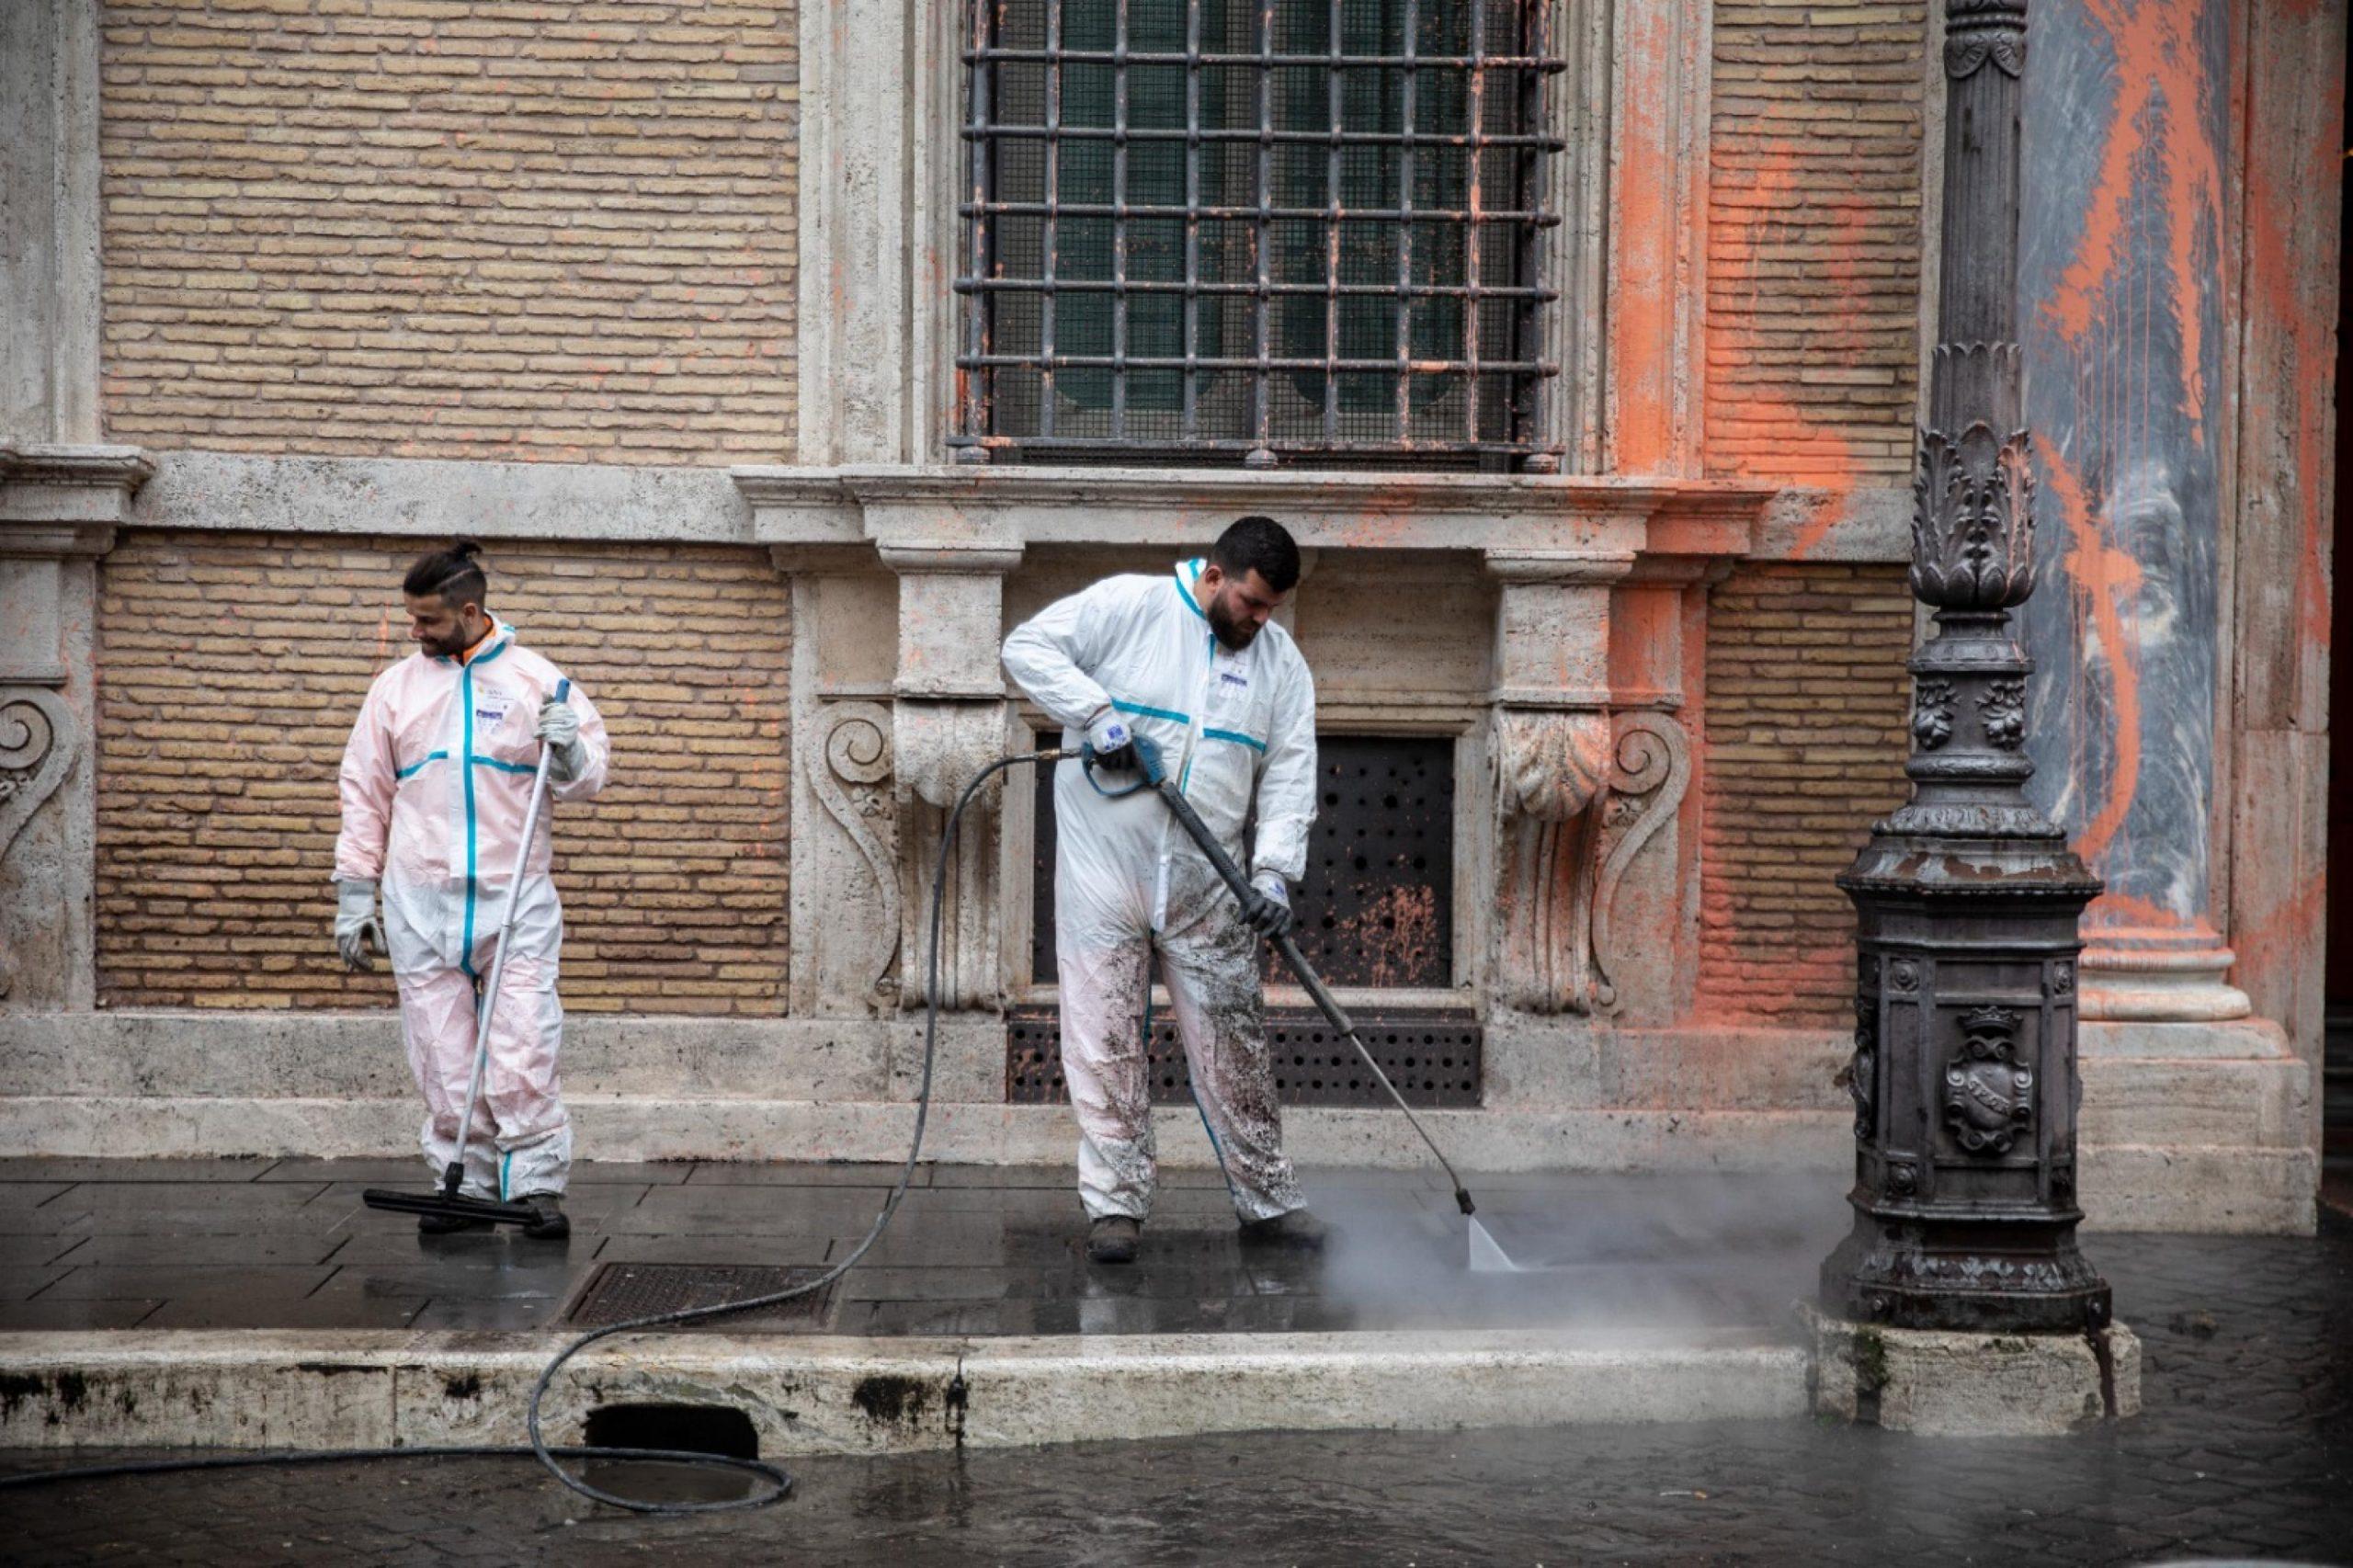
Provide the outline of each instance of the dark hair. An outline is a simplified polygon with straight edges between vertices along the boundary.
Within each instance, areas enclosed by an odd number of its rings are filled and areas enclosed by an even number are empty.
[[[404,594],[413,597],[437,596],[451,607],[470,602],[483,606],[486,601],[487,578],[477,559],[482,545],[470,540],[458,539],[449,548],[426,553],[415,562],[404,577]]]
[[[1287,593],[1297,584],[1301,572],[1300,553],[1294,539],[1284,528],[1267,517],[1254,515],[1241,517],[1227,528],[1211,549],[1211,560],[1229,576],[1244,580],[1254,570],[1275,593]]]

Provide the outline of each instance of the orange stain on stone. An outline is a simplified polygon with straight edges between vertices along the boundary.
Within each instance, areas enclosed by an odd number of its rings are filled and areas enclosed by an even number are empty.
[[[2127,244],[2127,221],[2143,153],[2154,152],[2168,215],[2169,300],[2181,335],[2184,408],[2193,424],[2202,422],[2206,392],[2202,372],[2203,320],[2198,304],[2202,275],[2197,249],[2200,232],[2220,235],[2222,183],[2214,146],[2195,130],[2200,99],[2220,86],[2209,82],[2196,31],[2200,0],[2086,0],[2088,13],[2109,34],[2116,64],[2116,100],[2105,126],[2107,138],[2076,254],[2041,309],[2047,321],[2069,343],[2080,343],[2099,324]],[[2147,128],[2169,122],[2181,128],[2151,145]]]
[[[2139,671],[2129,653],[2120,606],[2140,588],[2143,573],[2138,562],[2109,541],[2073,466],[2057,453],[2044,453],[2040,475],[2046,489],[2058,496],[2071,546],[2070,572],[2076,599],[2075,621],[2093,627],[2100,657],[2110,676],[2114,751],[2107,797],[2097,802],[2076,842],[2077,852],[2095,863],[2114,843],[2132,802],[2140,765],[2142,722]]]

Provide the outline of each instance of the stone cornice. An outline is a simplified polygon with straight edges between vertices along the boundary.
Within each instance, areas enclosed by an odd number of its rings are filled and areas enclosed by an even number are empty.
[[[139,447],[91,445],[0,446],[0,556],[36,557],[97,556],[111,549],[114,528],[128,518],[133,494],[154,473],[154,464]]]
[[[1717,481],[1669,482],[1556,476],[1372,473],[1321,471],[1267,473],[1187,469],[845,465],[837,468],[738,467],[733,476],[752,508],[754,537],[771,545],[840,543],[858,539],[969,540],[974,548],[1208,541],[1233,517],[1255,510],[1277,516],[1310,548],[1553,551],[1603,558],[1654,553],[1736,556],[1747,553],[1773,488]]]
[[[1907,489],[1807,490],[1746,483],[1447,474],[1006,467],[679,467],[172,451],[155,454],[155,473],[120,519],[130,527],[334,535],[471,536],[482,539],[768,546],[781,570],[874,571],[878,545],[949,545],[986,550],[1043,545],[1205,545],[1230,517],[1256,508],[1285,517],[1307,546],[1404,551],[1552,551],[1638,555],[1637,580],[1675,559],[1908,562],[1911,499]]]

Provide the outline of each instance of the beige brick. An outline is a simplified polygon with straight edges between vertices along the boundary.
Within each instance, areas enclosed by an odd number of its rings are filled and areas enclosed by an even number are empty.
[[[790,456],[795,392],[797,22],[790,4],[578,8],[501,0],[138,0],[104,8],[102,85],[105,409],[113,439],[261,451],[660,463],[773,460]],[[369,328],[395,328],[397,341],[354,340]]]
[[[1833,879],[1849,864],[1873,822],[1904,801],[1908,680],[1902,667],[1911,647],[1913,619],[1900,565],[1760,564],[1745,567],[1718,588],[1711,600],[1705,698],[1700,997],[1704,1007],[1722,1017],[1789,1024],[1836,1023],[1847,1017],[1852,983],[1853,912]]]
[[[1773,0],[1714,8],[1706,426],[1710,471],[1836,487],[1900,482],[1908,470],[1916,381],[1920,140],[1923,125],[1925,2],[1827,6]]]
[[[102,998],[112,1006],[349,1007],[390,1000],[388,977],[343,975],[330,944],[336,772],[348,727],[374,674],[407,653],[396,589],[417,541],[129,531],[101,566],[97,881]],[[508,544],[492,553],[494,607],[594,697],[613,735],[614,777],[597,802],[557,816],[558,880],[568,918],[564,1003],[589,1011],[782,1014],[787,955],[789,602],[784,584],[758,551]],[[253,609],[234,632],[222,631],[218,606],[228,592]],[[667,632],[625,644],[603,633],[615,621]]]

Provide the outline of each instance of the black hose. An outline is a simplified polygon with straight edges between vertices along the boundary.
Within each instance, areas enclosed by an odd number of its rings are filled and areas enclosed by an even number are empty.
[[[817,1277],[786,1290],[732,1302],[651,1314],[600,1327],[572,1340],[546,1365],[533,1387],[528,1407],[529,1446],[436,1446],[188,1457],[30,1471],[0,1477],[0,1490],[132,1475],[244,1468],[429,1458],[535,1458],[571,1490],[599,1503],[643,1514],[677,1515],[733,1511],[767,1506],[786,1496],[792,1483],[790,1474],[773,1462],[690,1450],[551,1447],[541,1431],[541,1403],[557,1372],[582,1349],[608,1337],[769,1308],[819,1290],[848,1272],[879,1240],[905,1195],[919,1157],[931,1099],[938,1009],[938,957],[946,871],[961,814],[980,789],[996,773],[1020,764],[1058,760],[1063,753],[1051,749],[1006,756],[984,767],[965,788],[947,818],[940,839],[930,909],[923,1062],[913,1136],[900,1175],[866,1234],[842,1261]],[[728,1470],[770,1483],[767,1489],[741,1498],[702,1502],[655,1502],[608,1493],[563,1468],[563,1459],[654,1461]]]

